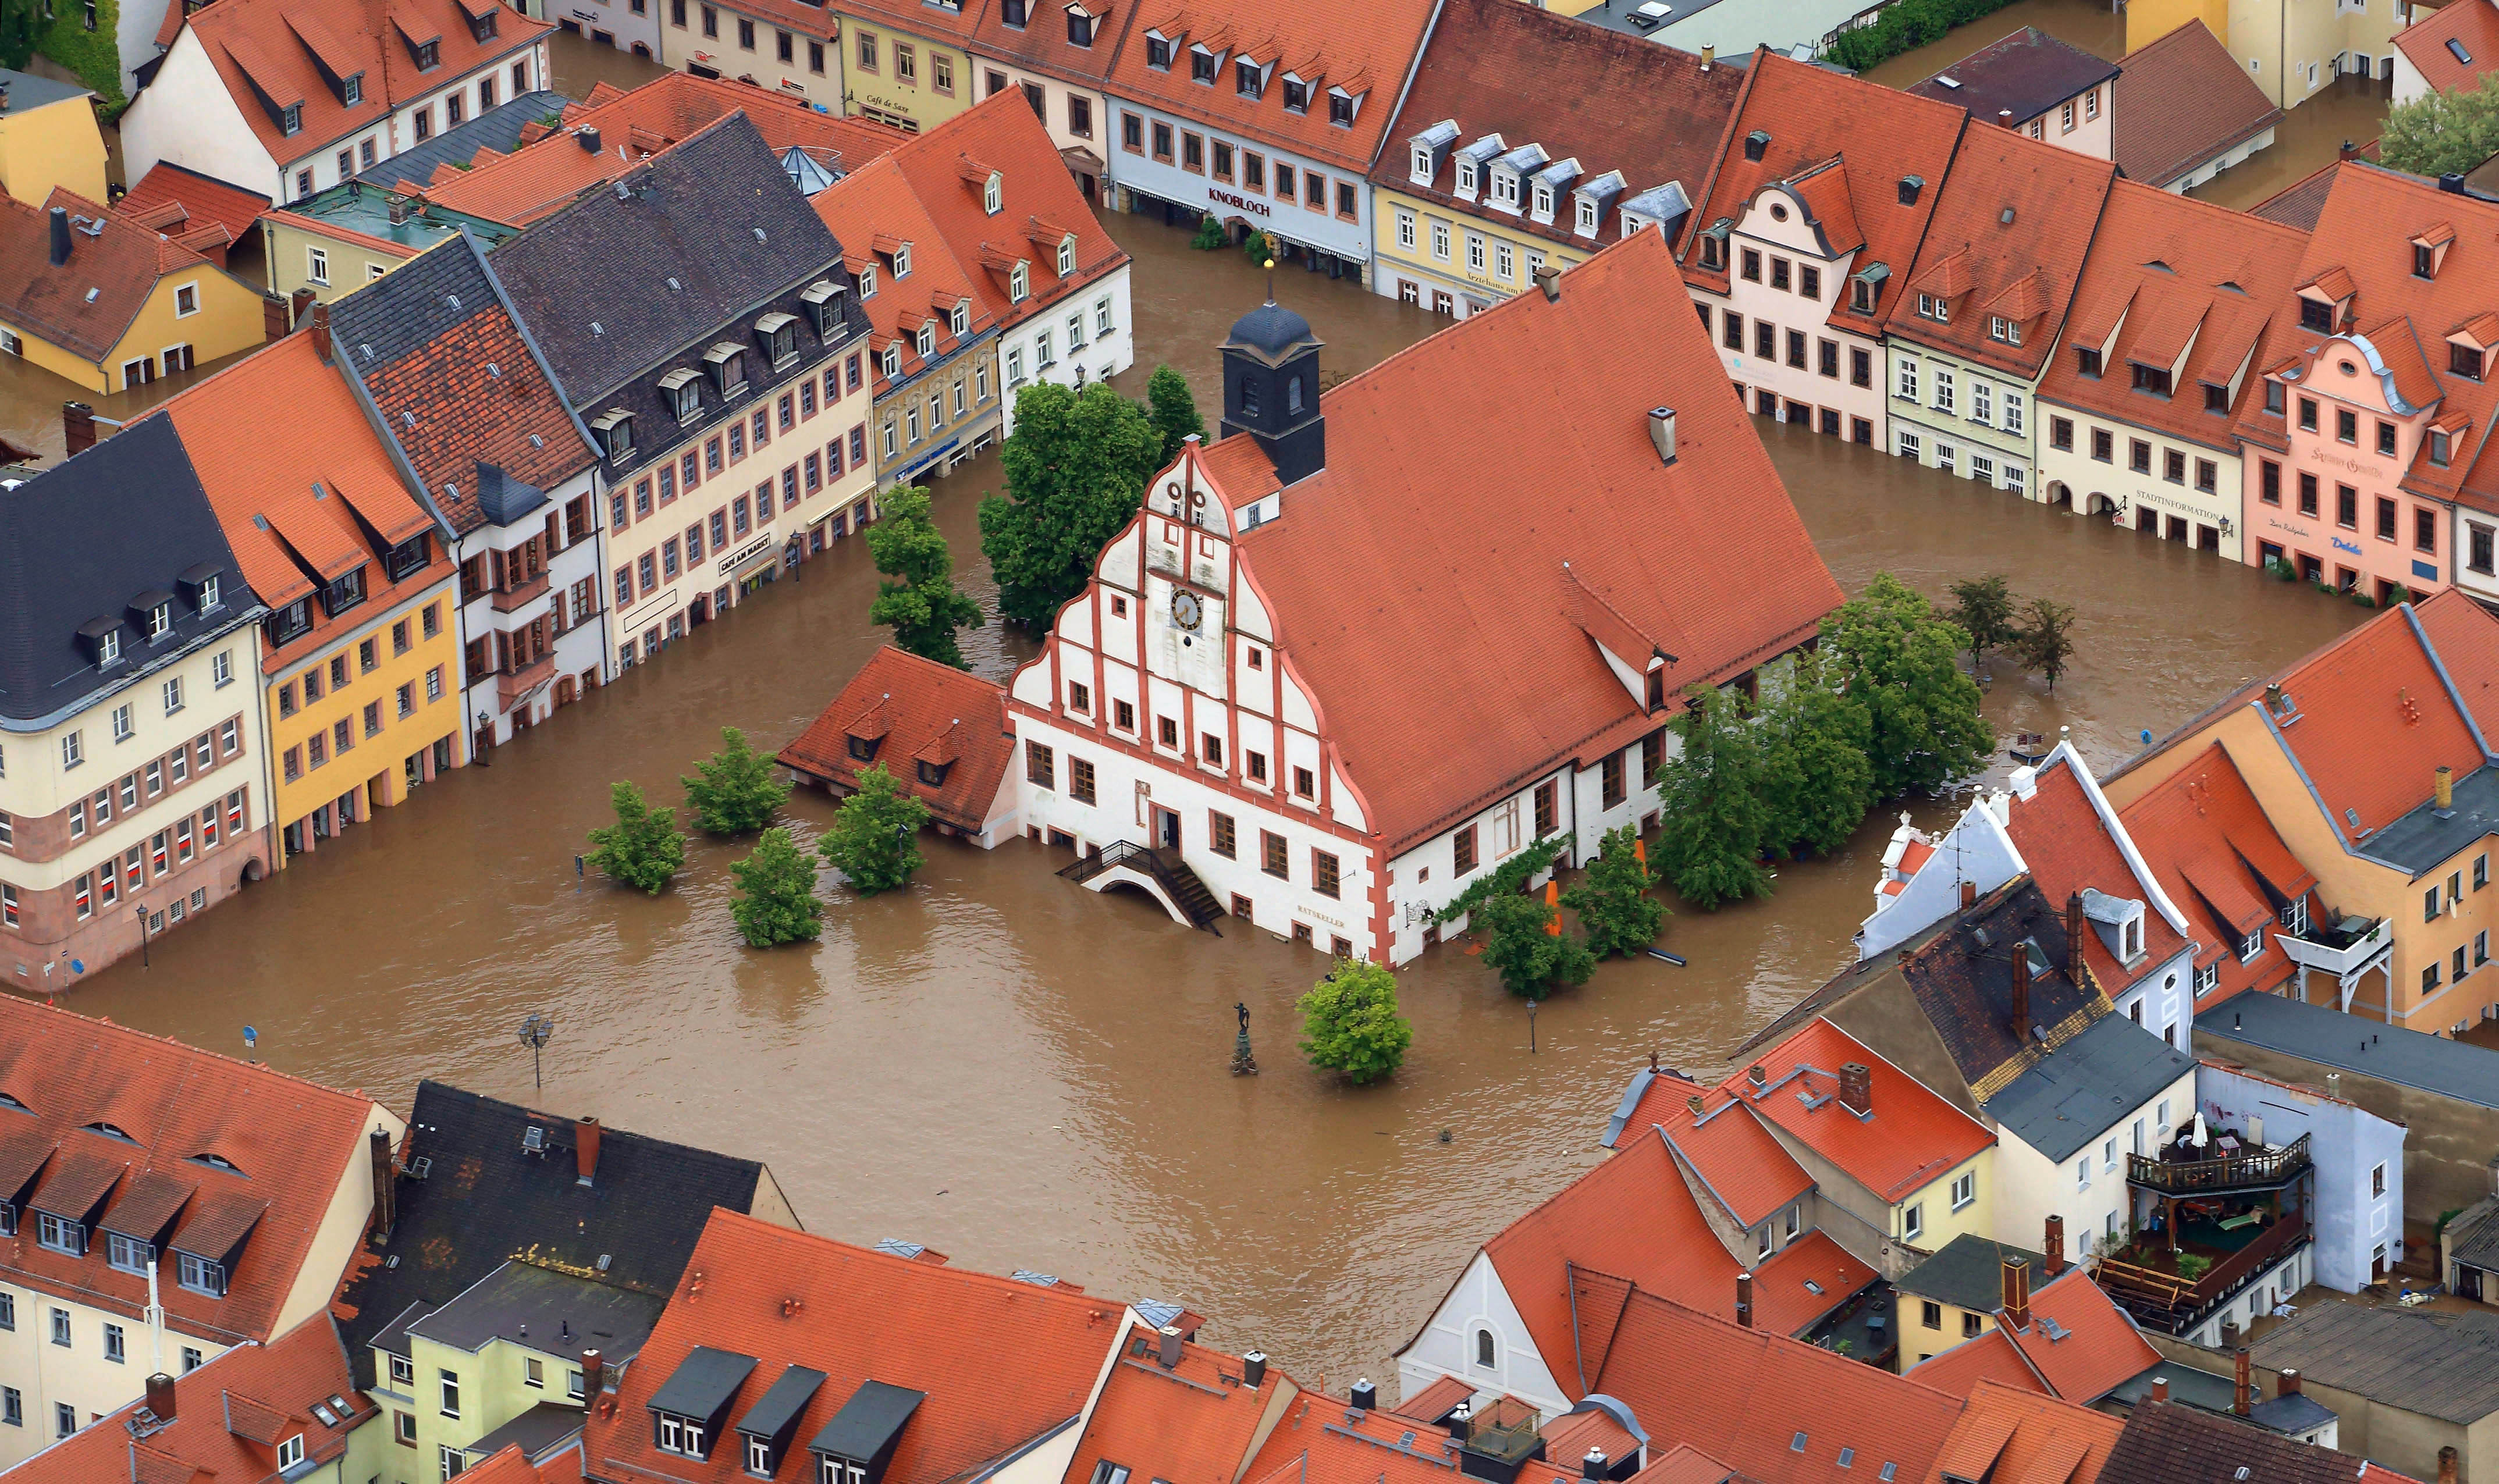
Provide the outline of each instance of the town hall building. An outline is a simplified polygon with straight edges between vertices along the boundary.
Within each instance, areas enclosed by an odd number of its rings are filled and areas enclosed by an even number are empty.
[[[1223,346],[1222,441],[1189,447],[1149,486],[1143,510],[1103,549],[1089,587],[1061,609],[1042,652],[1008,686],[1018,812],[1026,836],[1073,853],[1085,886],[1133,886],[1201,925],[1226,915],[1342,955],[1403,963],[1436,940],[1435,914],[1511,854],[1560,832],[1565,865],[1586,860],[1608,828],[1655,822],[1654,774],[1673,744],[1667,725],[1691,685],[1741,685],[1808,640],[1841,598],[1742,410],[1719,390],[1707,337],[1673,290],[1677,272],[1664,236],[1644,232],[1318,396],[1321,345],[1302,316],[1271,301],[1240,319]],[[1647,347],[1592,399],[1563,370],[1626,343]]]

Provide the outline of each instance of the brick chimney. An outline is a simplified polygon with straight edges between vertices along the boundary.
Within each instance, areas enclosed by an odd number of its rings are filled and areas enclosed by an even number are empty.
[[[315,303],[310,312],[310,336],[313,348],[320,360],[326,364],[332,360],[332,348],[329,307],[327,304]]]
[[[1838,1099],[1843,1109],[1862,1117],[1871,1113],[1870,1070],[1865,1063],[1847,1062],[1839,1070],[1839,1086]]]
[[[2030,1321],[2028,1270],[2026,1260],[2018,1256],[2008,1255],[2001,1258],[2001,1309],[2004,1322],[2015,1330],[2028,1330]]]
[[[2446,764],[2440,764],[2434,769],[2433,788],[2433,800],[2435,808],[2444,811],[2453,809],[2453,769]]]
[[[1976,882],[1971,880],[1964,880],[1960,883],[1960,905],[1964,910],[1974,907],[1978,898],[1978,887]]]
[[[2457,1484],[2459,1452],[2452,1444],[2441,1447],[2438,1456],[2437,1484]]]
[[[317,299],[316,292],[308,287],[294,290],[289,299],[290,310],[290,327],[302,324],[310,306]]]
[[[1156,1361],[1165,1370],[1175,1370],[1183,1357],[1184,1336],[1176,1326],[1164,1326],[1158,1332]],[[1368,1385],[1367,1381],[1358,1383],[1355,1389],[1356,1406],[1365,1404],[1358,1399],[1364,1387]]]
[[[2052,1280],[2061,1274],[2066,1267],[2064,1252],[2065,1240],[2061,1214],[2052,1213],[2045,1218],[2043,1278]]]
[[[586,1186],[593,1184],[599,1158],[601,1134],[601,1129],[596,1117],[584,1115],[576,1121],[576,1145],[577,1183]]]
[[[600,1349],[588,1348],[582,1352],[581,1359],[584,1380],[586,1403],[596,1404],[603,1385],[603,1358]]]
[[[272,294],[263,294],[264,341],[274,341],[284,338],[291,328],[292,307],[288,299]]]
[[[148,1375],[146,1381],[146,1404],[150,1414],[161,1424],[176,1420],[178,1413],[177,1388],[173,1376],[162,1371]]]
[[[2013,951],[2009,1016],[2009,1027],[2018,1047],[2028,1042],[2030,1027],[2030,967],[2028,944],[2026,940],[2013,944]]]
[[[2082,962],[2083,956],[2083,938],[2087,928],[2080,891],[2068,895],[2065,911],[2065,924],[2067,943],[2064,968],[2069,979],[2079,987],[2083,982]]]
[[[93,446],[96,440],[94,412],[90,404],[70,400],[63,404],[63,416],[65,455],[73,456]]]
[[[2165,1403],[2169,1400],[2170,1383],[2166,1375],[2156,1375],[2151,1382],[2151,1400]]]
[[[1736,1321],[1740,1327],[1753,1328],[1754,1275],[1748,1271],[1742,1271],[1736,1276]]]
[[[369,1135],[373,1186],[372,1230],[387,1234],[395,1222],[395,1175],[390,1136],[386,1129],[377,1127]]]
[[[2247,1416],[2251,1410],[2252,1364],[2251,1352],[2243,1345],[2234,1350],[2234,1375],[2232,1395],[2232,1412],[2241,1416]]]
[[[2301,1380],[2299,1371],[2295,1368],[2287,1368],[2279,1372],[2277,1396],[2282,1397],[2293,1397],[2301,1394]]]

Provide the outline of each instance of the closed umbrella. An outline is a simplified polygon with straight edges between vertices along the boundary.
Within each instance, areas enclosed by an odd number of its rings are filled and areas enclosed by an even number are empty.
[[[2194,1116],[2191,1143],[2197,1148],[2206,1147],[2208,1141],[2208,1132],[2203,1114],[2199,1110]]]

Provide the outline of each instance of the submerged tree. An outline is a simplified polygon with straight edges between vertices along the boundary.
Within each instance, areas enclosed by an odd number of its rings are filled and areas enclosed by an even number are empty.
[[[819,854],[863,896],[903,887],[924,861],[916,846],[917,832],[930,812],[922,800],[902,790],[882,763],[875,763],[859,774],[858,790],[842,802],[833,824],[819,843]]]
[[[1763,767],[1758,736],[1733,696],[1717,687],[1694,686],[1689,693],[1693,703],[1671,724],[1681,743],[1678,754],[1658,771],[1662,820],[1659,865],[1680,895],[1704,911],[1739,897],[1765,895],[1770,890],[1769,875],[1761,863],[1766,819],[1762,798]]]
[[[591,829],[588,863],[612,879],[652,894],[659,894],[684,864],[686,838],[674,828],[672,809],[650,810],[638,786],[629,782],[613,783],[610,797],[618,823]]]
[[[1203,436],[1206,430],[1185,378],[1167,365],[1158,365],[1148,381],[1149,419],[1162,439],[1158,468],[1177,459],[1186,436]]]
[[[1994,732],[1981,715],[1979,688],[1957,664],[1969,638],[1958,626],[1936,615],[1926,597],[1888,572],[1878,572],[1863,594],[1821,621],[1822,643],[1830,672],[1849,700],[1866,710],[1875,798],[1888,798],[1915,790],[1931,792],[1952,779],[1973,772],[1994,746]]]
[[[1009,494],[985,498],[979,509],[983,550],[999,584],[1001,616],[1030,631],[1044,630],[1062,604],[1085,589],[1101,547],[1139,510],[1147,483],[1161,466],[1162,435],[1139,405],[1099,381],[1082,391],[1044,381],[1022,389],[1016,401],[1016,428],[1000,451]]]
[[[1600,959],[1618,953],[1629,955],[1641,952],[1655,941],[1668,909],[1647,892],[1664,878],[1645,864],[1635,828],[1627,825],[1606,832],[1597,857],[1590,861],[1581,880],[1561,893],[1560,901],[1578,917],[1591,954]]]
[[[737,727],[723,727],[724,747],[711,758],[697,763],[697,775],[680,778],[698,823],[710,834],[736,835],[763,828],[790,796],[790,785],[773,777],[771,758],[755,751]]]
[[[1510,993],[1533,999],[1556,984],[1569,985],[1585,982],[1594,971],[1595,959],[1586,943],[1574,936],[1555,932],[1559,914],[1539,897],[1515,892],[1489,896],[1473,911],[1470,921],[1488,938],[1482,959],[1499,973]]]
[[[1964,630],[1974,670],[1982,664],[1987,653],[2008,643],[2013,633],[2013,618],[2017,601],[2004,575],[1991,574],[1951,584],[1956,606],[1946,616]]]
[[[730,866],[739,891],[732,904],[732,918],[743,938],[751,947],[763,948],[817,938],[821,932],[822,904],[815,894],[815,864],[796,846],[787,826],[764,830],[749,857]]]
[[[1337,1071],[1356,1084],[1369,1083],[1396,1072],[1412,1039],[1412,1022],[1400,1015],[1394,975],[1383,965],[1345,958],[1297,1002],[1305,1022],[1301,1047],[1313,1066]]]
[[[2032,599],[2024,612],[2011,639],[2010,650],[2025,668],[2043,675],[2052,693],[2077,647],[2071,630],[2076,608],[2042,597]]]
[[[881,498],[882,519],[867,530],[866,537],[876,569],[896,581],[881,583],[870,609],[870,622],[893,629],[895,644],[910,653],[960,669],[966,668],[957,639],[957,629],[981,627],[986,621],[977,602],[957,588],[952,578],[953,565],[947,542],[930,518],[930,495],[925,487],[911,486],[895,489]]]
[[[1839,850],[1862,822],[1873,801],[1873,770],[1867,755],[1870,728],[1866,711],[1834,686],[1819,654],[1798,656],[1785,686],[1764,711],[1759,728],[1764,852],[1773,857]]]

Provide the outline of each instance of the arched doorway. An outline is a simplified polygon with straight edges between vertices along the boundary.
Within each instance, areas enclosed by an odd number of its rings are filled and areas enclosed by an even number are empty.
[[[2054,507],[2070,511],[2073,503],[2072,491],[2061,481],[2052,481],[2047,488],[2048,502]]]
[[[636,42],[632,45],[632,53],[639,58],[650,59],[654,56],[648,43]]]
[[[2118,513],[2121,508],[2117,502],[2105,495],[2094,492],[2088,498],[2087,514],[2093,516],[2112,516]]]

